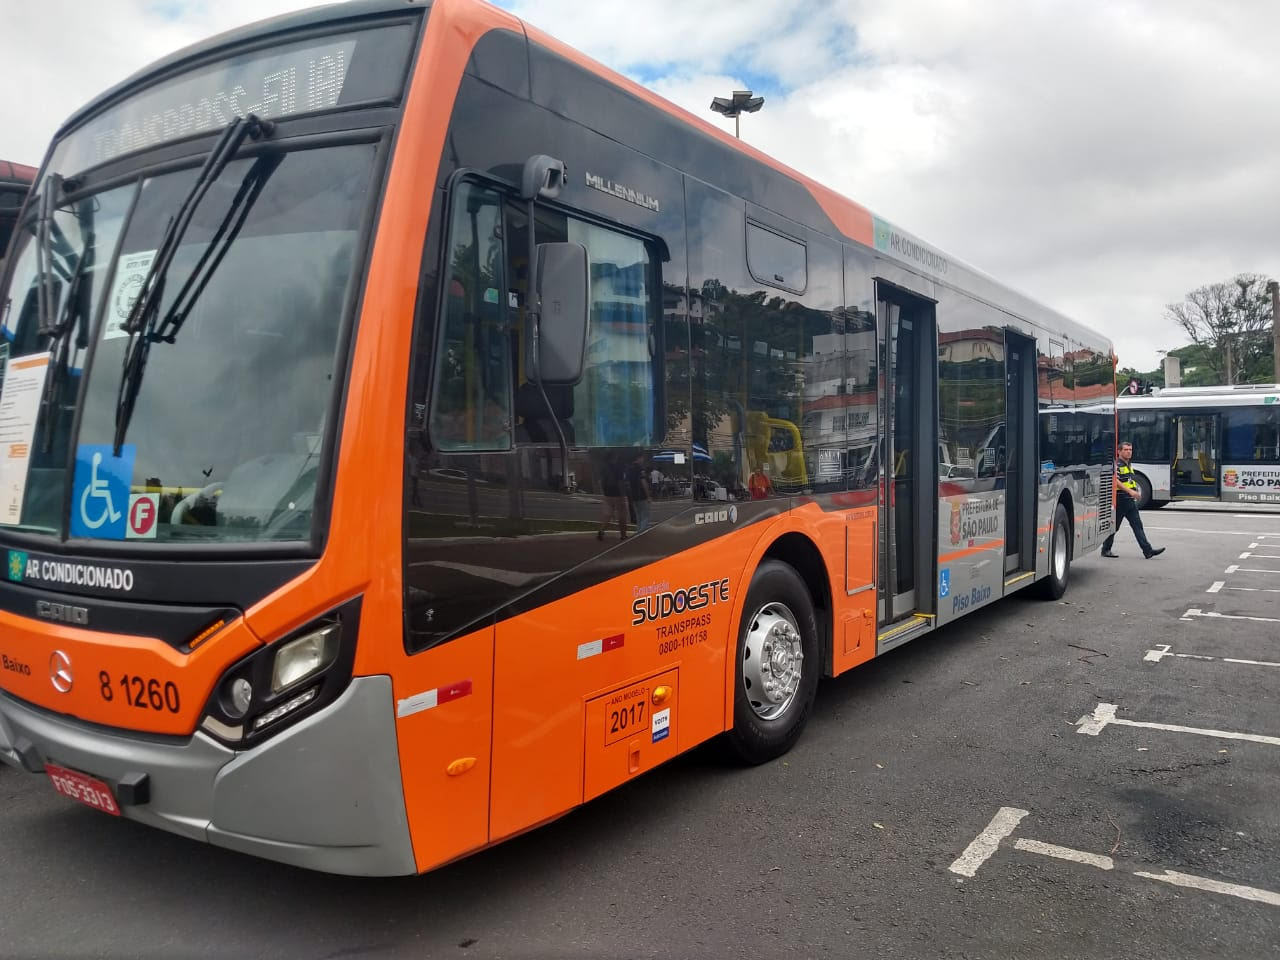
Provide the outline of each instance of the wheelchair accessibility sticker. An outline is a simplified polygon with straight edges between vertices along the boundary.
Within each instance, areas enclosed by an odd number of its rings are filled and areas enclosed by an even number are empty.
[[[136,450],[134,445],[122,445],[120,458],[113,456],[113,447],[108,444],[97,445],[85,444],[77,448],[73,487],[70,532],[73,537],[122,540],[126,538],[131,502],[131,486]]]
[[[950,594],[950,576],[951,572],[949,568],[944,568],[940,570],[939,579],[939,598],[947,598]]]

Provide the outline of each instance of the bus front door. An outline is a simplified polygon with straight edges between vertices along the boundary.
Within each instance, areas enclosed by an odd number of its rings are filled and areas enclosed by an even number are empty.
[[[1003,464],[997,466],[1005,472],[1005,574],[1034,570],[1037,472],[1036,451],[1036,352],[1034,340],[1011,330],[1006,330],[1006,418],[1004,436]]]
[[[1215,414],[1193,414],[1172,417],[1173,442],[1172,485],[1174,498],[1209,500],[1219,500],[1219,464],[1218,459],[1219,416]]]
[[[881,534],[878,588],[878,620],[882,627],[878,645],[879,653],[911,637],[914,620],[922,628],[929,624],[928,614],[936,613],[935,593],[937,486],[936,438],[937,434],[937,347],[934,303],[880,282],[877,306],[881,368],[884,372],[881,393]]]

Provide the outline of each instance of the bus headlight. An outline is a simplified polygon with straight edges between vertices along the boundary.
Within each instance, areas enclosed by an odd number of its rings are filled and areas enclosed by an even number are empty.
[[[234,718],[241,718],[247,713],[252,703],[253,695],[253,689],[251,683],[243,677],[238,677],[231,680],[226,686],[226,700],[223,707]]]
[[[199,726],[203,733],[230,747],[248,749],[334,702],[352,682],[362,599],[357,596],[274,641],[256,649],[225,670],[208,699]]]
[[[275,655],[272,672],[271,691],[277,694],[299,682],[323,670],[333,662],[338,651],[341,632],[341,625],[335,622],[281,645]]]

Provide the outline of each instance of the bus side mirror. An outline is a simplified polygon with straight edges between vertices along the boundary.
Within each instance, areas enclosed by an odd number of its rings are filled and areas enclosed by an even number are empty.
[[[526,365],[531,375],[529,379],[552,385],[576,385],[583,377],[589,321],[589,268],[586,248],[580,243],[559,242],[537,244],[534,287],[540,308],[530,321],[537,326],[528,331]]]

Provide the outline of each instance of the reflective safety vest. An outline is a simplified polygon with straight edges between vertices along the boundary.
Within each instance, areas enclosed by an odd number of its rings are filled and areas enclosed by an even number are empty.
[[[1135,478],[1131,465],[1117,460],[1116,469],[1120,484],[1132,491],[1137,492],[1139,488]]]

